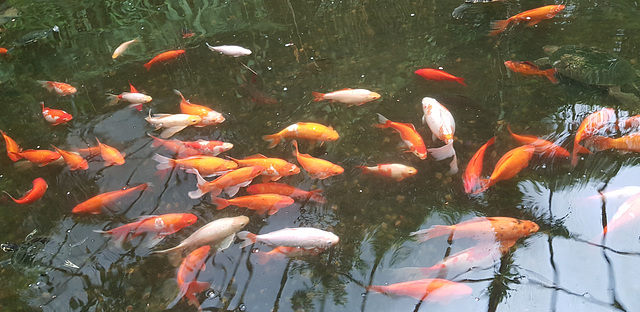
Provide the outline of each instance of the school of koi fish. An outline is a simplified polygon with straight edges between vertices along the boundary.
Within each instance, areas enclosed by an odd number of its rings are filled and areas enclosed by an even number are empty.
[[[193,199],[203,198],[219,210],[232,206],[249,209],[245,213],[262,215],[266,218],[298,202],[312,201],[320,204],[328,202],[321,189],[303,190],[278,181],[292,175],[305,174],[318,181],[345,173],[344,166],[303,152],[317,145],[332,144],[341,137],[332,126],[309,121],[296,122],[272,134],[266,133],[262,136],[265,152],[281,143],[290,144],[292,156],[297,164],[281,158],[269,157],[262,154],[218,157],[234,148],[234,142],[208,140],[186,141],[171,138],[187,127],[216,127],[225,122],[224,114],[204,105],[191,103],[179,90],[172,90],[180,98],[176,114],[147,111],[139,116],[148,122],[150,131],[162,130],[157,136],[149,134],[150,145],[160,151],[153,157],[159,175],[174,174],[177,169],[192,175],[195,185],[186,195]],[[238,237],[242,242],[241,248],[254,244],[262,244],[274,247],[271,251],[258,253],[258,264],[286,257],[306,259],[316,257],[340,242],[339,237],[327,230],[309,227],[292,227],[259,234],[241,230],[251,221],[246,215],[215,219],[195,231],[176,246],[154,250],[153,254],[177,254],[182,260],[176,274],[178,294],[171,306],[183,299],[201,311],[198,295],[210,288],[210,282],[198,281],[198,273],[207,269],[206,262],[209,257],[230,247]],[[527,167],[534,154],[542,159],[568,161],[573,168],[578,164],[581,154],[587,157],[593,152],[609,150],[640,152],[640,132],[614,138],[610,135],[613,129],[625,131],[637,126],[640,115],[618,120],[615,109],[605,108],[588,114],[577,129],[571,151],[535,135],[515,134],[507,124],[508,133],[521,145],[506,152],[495,164],[491,173],[483,169],[485,152],[495,143],[496,137],[491,138],[468,159],[459,180],[465,192],[472,198],[480,196],[502,181],[513,179]],[[365,291],[413,297],[419,300],[445,304],[458,297],[471,295],[472,289],[464,283],[438,278],[438,272],[455,268],[467,268],[483,262],[494,263],[521,239],[537,232],[540,228],[535,222],[500,216],[476,218],[452,225],[438,225],[413,232],[409,235],[418,242],[428,244],[430,240],[441,236],[449,239],[470,238],[478,242],[476,246],[451,255],[431,267],[422,269],[423,274],[434,277],[385,285],[366,285]],[[428,147],[411,120],[393,121],[378,113],[370,112],[379,120],[374,126],[393,138],[390,128],[399,135],[402,147],[423,161],[448,161],[448,174],[457,178],[460,164],[455,149],[455,121],[452,113],[435,98],[425,96],[420,104],[424,115],[417,116],[430,130],[434,141],[442,141],[442,146]],[[86,170],[100,158],[104,167],[124,165],[127,157],[117,149],[95,138],[95,145],[87,147],[71,146],[62,148],[51,145],[51,149],[22,149],[19,138],[13,138],[6,131],[0,131],[4,138],[7,157],[14,162],[28,162],[37,166],[68,166],[69,171]],[[118,248],[126,248],[133,238],[143,235],[146,245],[153,248],[169,235],[181,235],[181,231],[197,222],[199,218],[192,213],[175,213],[141,216],[135,221],[112,229],[95,231],[111,238],[111,243]],[[153,181],[95,195],[69,209],[73,215],[94,215],[117,212],[117,206],[155,188]],[[328,93],[312,92],[314,102],[329,101],[352,108],[382,99],[380,94],[366,89],[345,88]],[[405,179],[416,179],[421,175],[416,168],[400,163],[358,164],[363,175],[376,175],[386,183],[399,183]],[[500,35],[511,25],[522,23],[531,26],[553,17],[564,9],[564,5],[550,5],[526,11],[494,24],[490,36]],[[602,236],[633,221],[640,211],[640,192],[626,201],[609,221]],[[154,98],[139,91],[129,82],[129,92],[107,95],[108,106],[127,101],[132,109],[141,112]],[[559,83],[554,69],[542,70],[529,61],[504,61],[505,68],[523,75],[545,77],[553,84]],[[437,83],[456,83],[466,87],[465,79],[435,68],[415,69],[416,75]],[[188,55],[187,51],[179,49],[160,53],[141,66],[148,72],[165,63],[178,61]],[[17,204],[26,205],[36,202],[45,195],[48,185],[44,179],[33,179],[33,187],[20,198],[9,197]],[[65,111],[41,104],[44,121],[56,127],[73,122],[73,116]],[[79,91],[70,84],[53,81],[36,81],[44,88],[61,96],[72,96]],[[213,52],[236,58],[252,55],[251,50],[235,45],[212,46],[205,44]],[[122,43],[112,54],[114,60],[125,55],[128,47],[139,40],[135,39]],[[236,196],[241,191],[249,195]]]

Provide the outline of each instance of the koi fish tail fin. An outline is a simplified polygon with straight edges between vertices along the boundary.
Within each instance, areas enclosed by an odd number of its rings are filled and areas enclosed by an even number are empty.
[[[105,94],[107,95],[107,99],[108,101],[107,105],[110,106],[114,105],[118,103],[120,99],[118,96],[119,95],[109,94]]]
[[[579,158],[579,153],[585,154],[589,154],[592,152],[577,143],[574,143],[574,147],[571,156],[571,166],[574,167],[577,165]],[[594,140],[590,140],[591,143]]]
[[[455,79],[455,81],[465,86],[468,86],[466,85],[468,84],[464,83],[464,79],[463,77],[459,77]]]
[[[506,29],[510,22],[509,20],[497,20],[492,23],[492,31],[488,34],[491,35],[497,35],[504,31]]]
[[[488,188],[494,184],[491,179],[481,179],[477,182],[480,186],[480,188],[474,191],[472,194],[475,195],[485,192]]]
[[[19,153],[9,151],[8,153],[8,157],[14,162],[15,162],[23,158],[23,156]]]
[[[159,170],[167,170],[175,167],[175,162],[172,158],[166,157],[156,153],[156,154],[151,158],[159,163],[156,165],[156,169]],[[154,143],[155,145],[155,140]]]
[[[205,282],[193,281],[194,282],[190,282],[185,294],[184,295],[185,298],[187,298],[187,302],[188,304],[196,307],[198,311],[203,311],[198,300],[195,295],[203,291],[208,289],[210,287],[210,283]]]
[[[256,243],[256,239],[257,235],[249,232],[247,231],[242,231],[237,233],[237,237],[243,241],[241,245],[241,248],[243,248],[252,244]]]
[[[362,170],[362,173],[370,173],[371,171],[368,167],[364,166],[356,166],[354,167],[358,168]]]
[[[322,101],[324,100],[324,96],[325,94],[317,92],[313,91],[315,92],[312,92],[313,97],[314,97],[313,101],[316,102]]]
[[[450,167],[449,175],[453,175],[457,173],[459,170],[458,165],[457,156],[454,151],[454,153],[453,158],[449,165]]]
[[[153,63],[149,62],[143,65],[147,70],[148,72],[150,69],[152,64]]]
[[[391,121],[382,115],[378,113],[378,118],[379,124],[374,125],[378,128],[386,128],[390,127]]]
[[[544,71],[546,75],[546,76],[552,83],[557,84],[559,83],[559,81],[555,76],[556,71],[557,73],[557,69],[553,68],[552,68]]]
[[[15,202],[17,202],[17,200],[7,192],[5,191],[1,191],[8,196]]]
[[[163,145],[163,140],[157,137],[152,136],[152,135],[147,133],[147,135],[153,139],[152,147],[158,147],[162,145]]]
[[[262,139],[268,142],[269,144],[268,148],[272,148],[279,144],[282,138],[279,134],[276,133],[276,134],[262,136]]]
[[[298,145],[297,140],[293,140],[292,143],[293,147],[294,145],[295,151],[292,152],[293,156],[298,157],[299,153]]]
[[[184,97],[182,93],[179,90],[175,89],[173,90],[174,94],[175,94],[180,96],[183,102],[188,102]]]
[[[48,91],[52,91],[53,89],[53,88],[52,84],[48,81],[37,80],[37,82],[47,89]]]
[[[120,249],[121,249],[123,244],[131,229],[126,227],[124,228],[117,228],[110,230],[106,231],[94,230],[94,232],[99,233],[105,235],[112,236],[112,242],[114,246]]]
[[[137,104],[131,104],[127,106],[130,108],[134,108],[138,111],[142,111],[143,105],[143,103],[139,103]]]
[[[197,189],[188,193],[188,196],[193,199],[201,198],[204,194],[203,189],[202,191],[203,186],[207,183],[204,179],[200,174],[197,169],[194,169],[194,173],[196,174],[197,178],[197,183],[196,185]]]
[[[308,199],[315,202],[320,203],[325,203],[327,202],[326,198],[322,195],[323,189],[317,189],[315,190],[309,191],[309,194]]]
[[[612,148],[611,144],[614,140],[614,139],[606,137],[600,136],[594,136],[586,141],[585,143],[590,147],[594,148],[599,151],[600,151]],[[587,149],[579,145],[577,146],[579,146],[583,149],[588,151]],[[582,149],[577,152],[581,153],[584,153]]]
[[[410,233],[410,236],[416,236],[416,241],[421,242],[427,241],[427,240],[444,235],[448,235],[452,233],[451,227],[447,226],[437,225],[430,228]]]
[[[225,208],[230,205],[229,201],[225,199],[217,197],[213,198],[212,199],[212,203],[217,206],[216,210],[221,210]]]
[[[381,293],[386,293],[386,286],[376,285],[369,285],[371,286],[367,286],[366,289],[368,291],[373,291]]]
[[[258,264],[263,265],[264,265],[270,261],[271,260],[271,256],[269,253],[265,252],[257,252],[256,255]]]
[[[453,142],[441,147],[429,149],[427,149],[428,152],[432,154],[433,157],[437,160],[442,160],[450,157],[455,156],[455,151],[453,146]]]

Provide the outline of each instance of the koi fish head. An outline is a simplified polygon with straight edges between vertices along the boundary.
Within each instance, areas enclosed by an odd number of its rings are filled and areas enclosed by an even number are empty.
[[[339,138],[339,134],[334,130],[332,128],[328,128],[330,129],[326,131],[322,134],[321,139],[323,140],[330,141],[334,141],[338,139]]]
[[[185,227],[193,224],[198,220],[197,216],[196,216],[192,214],[184,214],[181,218],[180,223]]]
[[[368,96],[371,101],[374,100],[376,100],[380,98],[381,96],[380,94],[375,92],[371,92]]]

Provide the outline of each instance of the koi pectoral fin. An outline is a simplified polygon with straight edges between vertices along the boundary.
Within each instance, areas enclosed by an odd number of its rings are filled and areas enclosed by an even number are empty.
[[[178,132],[187,127],[185,126],[177,126],[173,127],[170,127],[165,129],[160,135],[161,138],[168,138],[172,136]]]

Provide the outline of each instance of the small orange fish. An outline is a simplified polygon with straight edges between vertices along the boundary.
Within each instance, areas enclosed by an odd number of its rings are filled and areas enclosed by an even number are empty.
[[[531,145],[523,145],[509,151],[499,159],[490,178],[488,179],[481,179],[480,182],[481,188],[473,192],[473,194],[478,194],[484,192],[491,186],[500,181],[511,179],[513,177],[523,169],[527,167],[530,160],[535,150],[535,147]]]
[[[549,141],[541,139],[535,136],[527,135],[520,135],[514,134],[511,130],[509,125],[507,125],[507,128],[512,137],[520,143],[523,144],[527,144],[531,145],[535,147],[535,153],[539,154],[545,157],[567,158],[570,157],[570,153],[565,149]]]
[[[533,75],[534,76],[544,76],[548,78],[551,82],[555,84],[559,83],[558,79],[554,76],[557,70],[553,68],[545,70],[540,70],[539,67],[532,63],[527,61],[505,61],[504,63],[507,68],[514,72],[527,76]]]
[[[415,75],[416,74],[428,80],[443,81],[450,81],[457,82],[465,86],[468,86],[464,82],[464,78],[455,76],[451,74],[439,69],[427,68],[422,68],[424,69],[419,69],[415,71]]]
[[[179,294],[174,302],[181,299],[182,297],[186,297],[189,304],[197,307],[200,312],[202,310],[200,304],[195,295],[209,288],[211,283],[199,282],[196,279],[200,271],[203,271],[207,268],[205,264],[212,246],[203,246],[186,255],[179,268],[177,274],[177,282],[180,290]]]
[[[144,67],[149,71],[152,65],[156,64],[157,63],[162,63],[171,61],[176,59],[182,54],[186,52],[185,50],[169,50],[171,51],[164,52],[159,54],[150,60],[148,63],[144,64]]]
[[[222,114],[208,107],[201,105],[191,103],[185,99],[181,92],[177,90],[173,92],[181,97],[180,109],[183,114],[194,115],[201,117],[201,121],[193,126],[198,127],[202,127],[210,125],[215,125],[226,121]]]
[[[9,51],[8,53],[9,50],[5,48],[0,48],[0,55],[9,55]]]
[[[55,146],[51,145],[63,158],[72,171],[80,169],[81,170],[87,170],[88,168],[88,164],[86,159],[79,155],[74,153],[59,149]]]
[[[336,141],[339,137],[338,133],[331,127],[329,127],[315,123],[299,122],[289,126],[275,134],[262,136],[262,139],[270,143],[269,148],[273,148],[283,139],[288,138],[303,139],[319,141]]]
[[[470,220],[464,221],[457,224],[448,226],[442,225],[436,225],[430,228],[410,233],[411,236],[417,236],[418,242],[423,242],[436,237],[446,236],[451,239],[468,238],[472,238],[477,240],[497,242],[510,242],[532,234],[538,231],[539,227],[535,222],[507,217],[477,217]]]
[[[355,166],[361,169],[363,173],[373,173],[381,176],[386,177],[393,179],[397,181],[401,181],[406,178],[414,175],[418,172],[415,168],[408,166],[400,164],[378,164],[380,165],[370,167],[362,166]]]
[[[243,196],[230,199],[224,199],[217,197],[212,199],[213,204],[217,205],[217,210],[221,210],[230,205],[242,207],[254,210],[259,214],[263,214],[268,212],[269,216],[275,214],[279,209],[290,206],[295,202],[291,197],[275,194],[258,194],[256,195]]]
[[[424,279],[398,283],[385,286],[379,285],[371,285],[366,287],[367,291],[375,291],[381,293],[388,293],[396,295],[408,296],[423,301],[442,303],[448,303],[454,298],[471,294],[472,288],[464,284],[441,279],[433,278],[435,279]]]
[[[233,198],[240,188],[249,185],[254,178],[261,174],[264,168],[259,166],[252,166],[250,167],[245,167],[231,171],[210,182],[205,181],[196,169],[195,173],[198,179],[197,185],[197,189],[188,193],[189,197],[193,199],[199,198],[207,193],[211,193],[212,198],[216,197],[224,190],[226,194]]]
[[[187,158],[174,159],[159,155],[160,154],[156,154],[151,158],[159,163],[156,167],[157,170],[165,170],[177,167],[184,169],[186,172],[193,173],[197,171],[204,176],[215,176],[223,174],[237,168],[239,166],[236,162],[212,156],[203,156],[205,155],[186,157]]]
[[[600,136],[594,136],[590,138],[585,141],[587,146],[592,147],[599,151],[610,149],[614,149],[622,151],[640,152],[640,133],[632,133],[632,134],[624,136],[617,138],[611,138]]]
[[[397,131],[400,135],[404,143],[409,149],[409,151],[413,153],[421,159],[427,159],[427,149],[421,136],[416,130],[414,125],[409,123],[404,123],[394,122],[389,120],[382,115],[378,113],[379,121],[380,123],[375,125],[376,127],[381,128],[391,128]]]
[[[257,155],[248,156],[241,160],[226,156],[242,167],[253,166],[261,166],[266,169],[263,171],[262,175],[273,181],[278,181],[281,177],[293,175],[300,173],[300,168],[294,164],[290,163],[283,159],[267,157],[261,154],[255,154]]]
[[[50,81],[44,81],[38,80],[37,82],[39,83],[48,90],[50,91],[54,91],[59,95],[64,96],[73,94],[77,92],[76,88],[68,84],[60,82]]]
[[[100,152],[101,156],[105,162],[105,166],[118,165],[123,165],[125,162],[125,158],[124,160],[125,153],[120,153],[117,149],[110,146],[102,143],[96,138],[97,141],[100,148]]]
[[[103,234],[113,236],[115,245],[120,248],[123,242],[128,238],[130,240],[144,233],[153,234],[152,243],[148,245],[151,247],[158,243],[163,238],[168,235],[175,233],[181,229],[195,223],[198,219],[195,215],[187,213],[171,213],[157,216],[146,216],[140,217],[138,221],[126,224],[107,231],[102,231],[94,230],[94,232]]]
[[[18,155],[22,150],[16,142],[3,131],[1,129],[0,132],[2,135],[5,141],[7,155],[13,162],[20,160],[22,157]]]
[[[29,204],[34,202],[40,199],[45,193],[48,187],[48,185],[44,179],[40,178],[35,178],[32,183],[33,185],[31,189],[25,193],[25,194],[22,198],[18,199],[13,198],[11,195],[5,192],[12,200],[19,204]]]
[[[492,30],[488,35],[495,35],[499,34],[505,30],[510,23],[517,24],[521,22],[526,22],[526,26],[530,27],[535,25],[544,19],[551,19],[566,7],[563,5],[549,5],[545,6],[522,12],[511,17],[506,20],[499,20],[492,23]]]
[[[293,144],[295,148],[294,156],[296,156],[298,161],[303,168],[309,173],[312,178],[321,179],[319,180],[325,179],[331,176],[342,174],[345,170],[340,166],[332,163],[326,160],[313,157],[308,154],[300,154],[298,148],[297,140],[293,140]]]
[[[108,207],[115,202],[121,198],[138,191],[143,191],[148,189],[150,185],[149,183],[145,183],[131,188],[127,188],[120,190],[103,193],[95,196],[77,205],[72,209],[72,213],[76,214],[80,213],[99,214],[102,212],[102,208],[104,207],[111,210],[114,208]]]
[[[471,193],[478,184],[478,180],[482,172],[483,166],[483,160],[486,150],[489,146],[493,145],[495,141],[495,137],[493,137],[480,148],[476,152],[472,157],[467,166],[463,175],[464,189],[467,194]]]
[[[26,150],[19,152],[7,152],[15,157],[19,157],[18,159],[23,158],[34,164],[36,164],[41,167],[44,166],[61,158],[61,155],[56,152],[48,150],[33,150]]]
[[[73,119],[72,115],[62,110],[54,109],[44,106],[44,102],[40,102],[42,109],[42,114],[47,122],[51,123],[53,126],[65,123]]]
[[[314,201],[320,203],[326,203],[326,200],[321,194],[323,190],[322,189],[318,189],[310,191],[305,191],[289,185],[281,183],[270,182],[266,183],[255,184],[250,186],[246,189],[249,194],[278,194],[291,197],[292,198],[299,201],[305,201],[309,200]]]
[[[591,153],[589,150],[581,146],[580,142],[589,138],[601,129],[611,123],[615,122],[616,115],[614,110],[611,108],[604,108],[589,115],[582,121],[576,133],[574,140],[574,145],[571,157],[571,167],[576,167],[578,160],[578,153]]]

